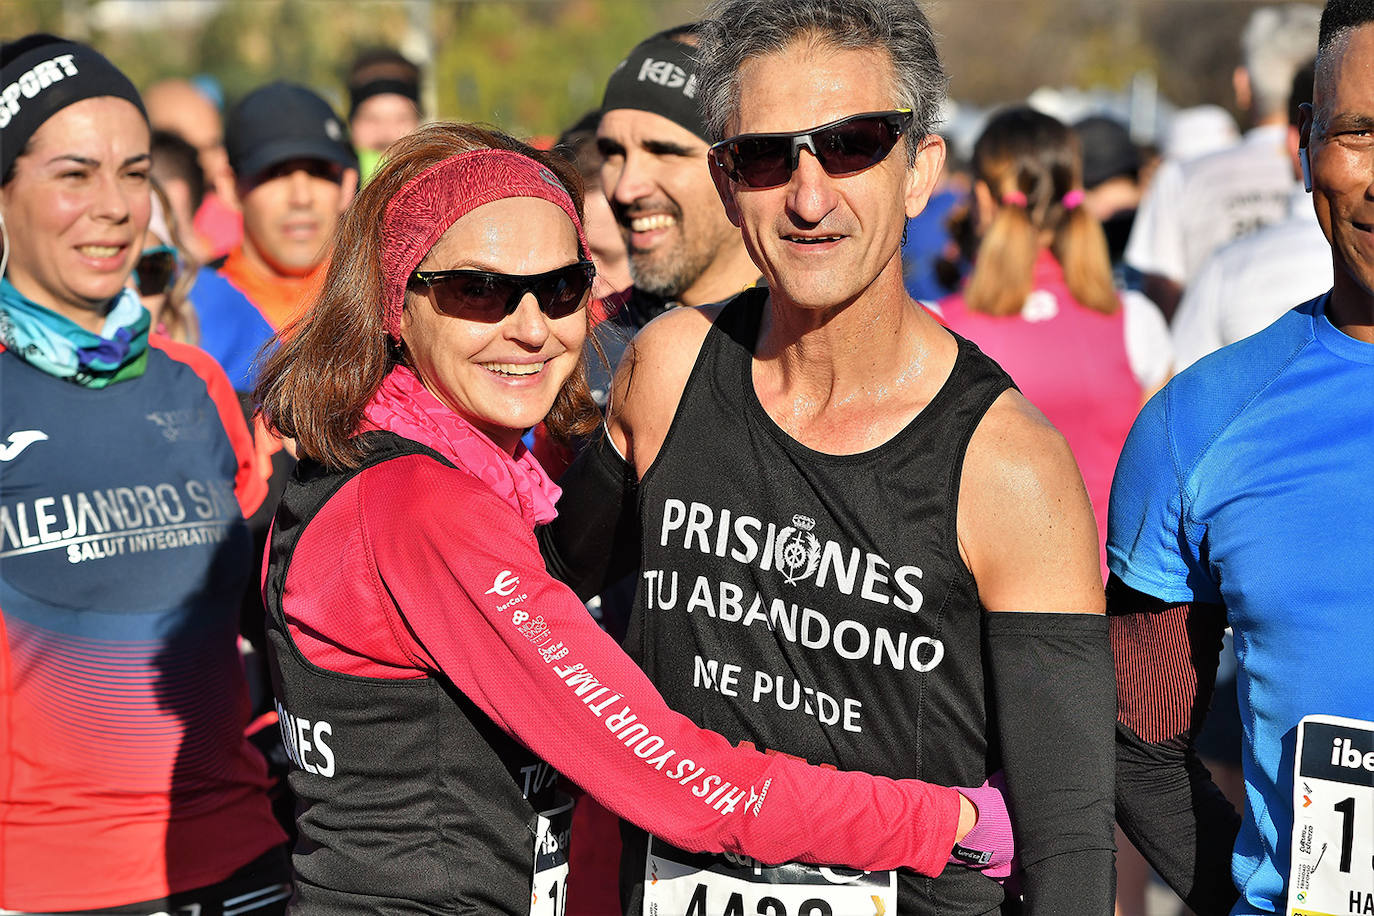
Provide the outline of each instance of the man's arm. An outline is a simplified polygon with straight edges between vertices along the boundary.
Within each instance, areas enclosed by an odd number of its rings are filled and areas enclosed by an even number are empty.
[[[1216,786],[1194,751],[1194,738],[1201,729],[1213,691],[1225,619],[1224,608],[1215,604],[1169,604],[1134,590],[1113,576],[1108,589],[1112,649],[1117,676],[1117,816],[1124,832],[1171,887],[1200,916],[1228,913],[1238,896],[1230,876],[1231,856],[1241,817]]]
[[[1111,912],[1114,889],[1113,806],[1112,802],[1114,689],[1094,519],[1078,470],[1063,438],[1018,392],[1008,391],[990,408],[969,444],[958,507],[960,546],[987,611],[986,650],[1016,843],[1023,871],[1027,915],[1097,916]]]
[[[653,320],[631,341],[615,375],[608,410],[608,428],[613,443],[634,469],[636,479],[642,478],[655,459],[671,426],[680,400],[707,333],[722,309],[720,305],[698,308],[674,308]]]
[[[1207,560],[1207,518],[1194,515],[1200,480],[1191,474],[1197,452],[1214,438],[1210,427],[1190,422],[1207,388],[1184,387],[1198,375],[1186,373],[1166,386],[1139,414],[1123,448],[1113,481],[1107,550],[1112,573],[1108,600],[1120,706],[1117,728],[1117,814],[1124,831],[1172,887],[1200,914],[1226,913],[1237,896],[1230,879],[1230,859],[1240,819],[1197,760],[1192,744],[1210,703],[1225,619],[1222,594]]]

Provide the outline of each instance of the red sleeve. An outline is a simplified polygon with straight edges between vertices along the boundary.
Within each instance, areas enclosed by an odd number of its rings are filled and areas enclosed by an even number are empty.
[[[955,790],[924,783],[825,769],[739,747],[670,710],[643,673],[595,623],[571,591],[546,573],[531,530],[508,505],[470,474],[418,457],[392,460],[365,472],[359,502],[366,547],[406,626],[392,627],[421,665],[441,670],[490,718],[615,813],[675,845],[692,851],[739,852],[771,864],[791,860],[874,869],[906,867],[932,877],[942,872],[954,841],[959,803]]]
[[[235,490],[244,518],[249,517],[260,507],[267,495],[267,476],[261,472],[256,447],[243,416],[237,396],[223,370],[208,353],[195,347],[175,341],[157,334],[149,334],[149,345],[165,352],[169,357],[190,367],[205,384],[236,456],[238,465],[235,478]]]

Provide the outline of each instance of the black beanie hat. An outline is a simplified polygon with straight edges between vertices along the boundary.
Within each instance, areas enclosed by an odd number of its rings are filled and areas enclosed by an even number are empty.
[[[33,34],[0,46],[0,183],[8,179],[15,160],[23,154],[31,137],[46,121],[63,108],[87,98],[109,96],[125,99],[134,105],[146,119],[146,113],[140,95],[130,80],[104,56],[88,46],[47,34]]]
[[[602,110],[625,109],[644,110],[669,119],[702,139],[707,137],[706,126],[696,100],[697,80],[696,48],[659,34],[637,45],[615,69],[609,79],[603,99]]]

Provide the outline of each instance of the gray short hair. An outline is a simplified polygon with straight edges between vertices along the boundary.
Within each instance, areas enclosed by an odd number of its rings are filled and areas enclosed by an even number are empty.
[[[1260,8],[1252,14],[1244,30],[1241,41],[1245,67],[1249,76],[1253,100],[1252,108],[1259,117],[1264,118],[1286,111],[1294,77],[1297,71],[1316,56],[1321,9],[1301,3]]]
[[[811,40],[836,49],[881,48],[888,53],[894,65],[896,106],[910,108],[914,114],[913,125],[907,136],[908,159],[913,162],[920,141],[934,131],[947,84],[930,23],[915,0],[714,0],[703,23],[699,55],[699,99],[711,141],[724,139],[725,126],[739,108],[739,71],[745,62],[754,57],[781,52],[796,40]]]

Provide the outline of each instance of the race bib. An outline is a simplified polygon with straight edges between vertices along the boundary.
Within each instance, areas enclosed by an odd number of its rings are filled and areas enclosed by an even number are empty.
[[[568,855],[574,800],[565,796],[559,796],[560,803],[555,808],[537,813],[535,828],[536,833],[530,916],[563,916],[566,909],[566,888],[568,873]]]
[[[644,878],[644,911],[647,916],[894,916],[897,912],[897,884],[895,871],[869,872],[835,866],[823,867],[794,863],[767,867],[744,855],[691,854],[650,836]]]
[[[1355,914],[1374,914],[1374,723],[1334,716],[1312,715],[1304,717],[1298,726],[1294,776],[1293,828],[1287,916],[1351,916]]]

